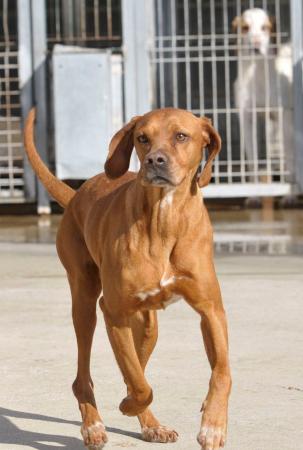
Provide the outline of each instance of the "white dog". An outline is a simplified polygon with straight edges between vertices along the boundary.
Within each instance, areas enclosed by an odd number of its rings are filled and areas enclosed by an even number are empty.
[[[288,171],[292,172],[292,163],[293,147],[291,126],[292,122],[291,105],[292,69],[291,56],[291,47],[288,43],[281,45],[275,55],[270,45],[273,26],[272,20],[264,10],[259,8],[253,8],[244,11],[241,17],[236,17],[233,21],[233,27],[237,34],[238,60],[238,74],[234,85],[235,103],[239,110],[240,128],[243,138],[249,176],[249,181],[260,182],[270,182],[271,178],[266,172],[267,162],[273,163],[271,169],[279,171],[281,168],[280,161],[286,161],[286,167]],[[259,138],[262,127],[264,139],[262,144]]]

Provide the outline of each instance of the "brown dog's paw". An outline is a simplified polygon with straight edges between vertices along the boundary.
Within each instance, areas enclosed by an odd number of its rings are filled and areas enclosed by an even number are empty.
[[[227,430],[227,403],[225,407],[208,397],[204,402],[202,408],[203,413],[202,418],[202,422],[200,431],[197,437],[198,442],[201,446],[201,450],[218,450],[225,445],[226,436]]]
[[[147,397],[139,400],[136,399],[130,395],[129,395],[123,399],[119,406],[120,411],[125,415],[130,416],[135,416],[141,413],[149,406],[153,399],[153,394],[151,389]]]
[[[176,442],[178,438],[178,433],[174,430],[171,429],[160,425],[156,427],[143,427],[142,430],[142,436],[143,440],[150,442],[167,443],[172,442]]]
[[[219,448],[223,447],[225,443],[225,431],[223,427],[216,427],[204,425],[201,429],[197,437],[197,440],[200,445],[202,450],[219,450]]]
[[[81,428],[81,434],[82,434],[85,446],[87,446],[89,450],[102,450],[105,444],[108,440],[105,430],[104,424],[101,422],[95,422],[93,425],[87,426],[83,424]]]

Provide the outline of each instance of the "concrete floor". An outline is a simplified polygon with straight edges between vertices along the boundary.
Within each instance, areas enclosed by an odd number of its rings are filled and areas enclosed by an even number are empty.
[[[3,220],[0,229],[0,260],[1,286],[0,319],[1,340],[0,351],[0,450],[55,449],[78,450],[83,449],[79,431],[79,414],[70,386],[75,374],[76,348],[70,314],[70,296],[64,272],[58,261],[53,244],[30,243],[30,239],[8,235]],[[218,254],[216,264],[229,320],[231,359],[234,384],[230,405],[229,436],[226,450],[301,450],[303,446],[303,321],[303,258],[298,254],[292,254],[290,245],[285,253],[272,256],[263,251],[255,255],[238,251],[228,254],[227,248]],[[167,444],[169,448],[188,450],[199,448],[195,440],[199,425],[201,401],[206,392],[210,373],[200,334],[198,317],[183,301],[159,313],[159,341],[148,368],[147,377],[154,389],[153,410],[163,423],[176,428],[181,436],[177,444]],[[123,417],[117,408],[125,393],[122,380],[108,342],[102,318],[100,313],[93,351],[92,372],[95,383],[97,400],[109,433],[108,449],[123,448],[152,449],[161,445],[141,442],[136,418]],[[224,215],[214,220],[219,237],[242,227],[240,219],[234,222]],[[46,223],[46,242],[54,235],[55,225],[50,229]],[[290,235],[300,247],[301,235],[299,231]],[[41,234],[28,220],[33,234]],[[273,228],[284,230],[282,222]],[[24,223],[18,227],[25,230]]]

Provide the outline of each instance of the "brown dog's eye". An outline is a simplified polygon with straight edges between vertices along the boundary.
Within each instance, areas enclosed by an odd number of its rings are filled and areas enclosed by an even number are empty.
[[[186,140],[187,137],[188,136],[183,133],[177,133],[176,138],[177,140],[181,142]]]
[[[146,135],[144,134],[141,135],[137,137],[138,142],[140,142],[142,144],[146,144],[148,143],[148,139]]]

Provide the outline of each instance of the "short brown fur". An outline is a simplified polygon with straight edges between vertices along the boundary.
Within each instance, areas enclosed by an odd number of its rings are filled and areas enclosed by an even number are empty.
[[[149,409],[152,398],[152,391],[144,376],[144,370],[157,340],[157,319],[156,310],[166,307],[175,295],[181,296],[201,316],[201,328],[207,355],[212,369],[209,390],[203,405],[202,421],[198,441],[202,449],[215,450],[224,445],[226,435],[228,398],[231,385],[228,356],[227,326],[219,287],[214,269],[212,228],[199,189],[211,180],[211,163],[221,147],[220,137],[206,118],[198,118],[186,111],[171,108],[153,111],[143,116],[135,118],[113,137],[105,167],[106,173],[98,175],[84,183],[76,193],[54,177],[41,161],[35,148],[33,137],[34,110],[30,113],[25,130],[25,145],[33,168],[51,194],[66,209],[57,236],[58,254],[67,272],[73,303],[72,313],[78,346],[78,372],[72,388],[78,401],[83,421],[81,429],[85,444],[90,448],[101,449],[107,440],[106,432],[95,401],[90,370],[90,353],[96,321],[96,304],[101,292],[100,305],[104,315],[108,335],[117,361],[127,386],[128,396],[120,403],[120,410],[125,414],[139,417],[143,439],[155,442],[173,442],[179,435],[172,429],[162,426]],[[127,171],[134,142],[141,165],[138,175]],[[204,148],[208,148],[208,160],[200,176],[198,170]]]

